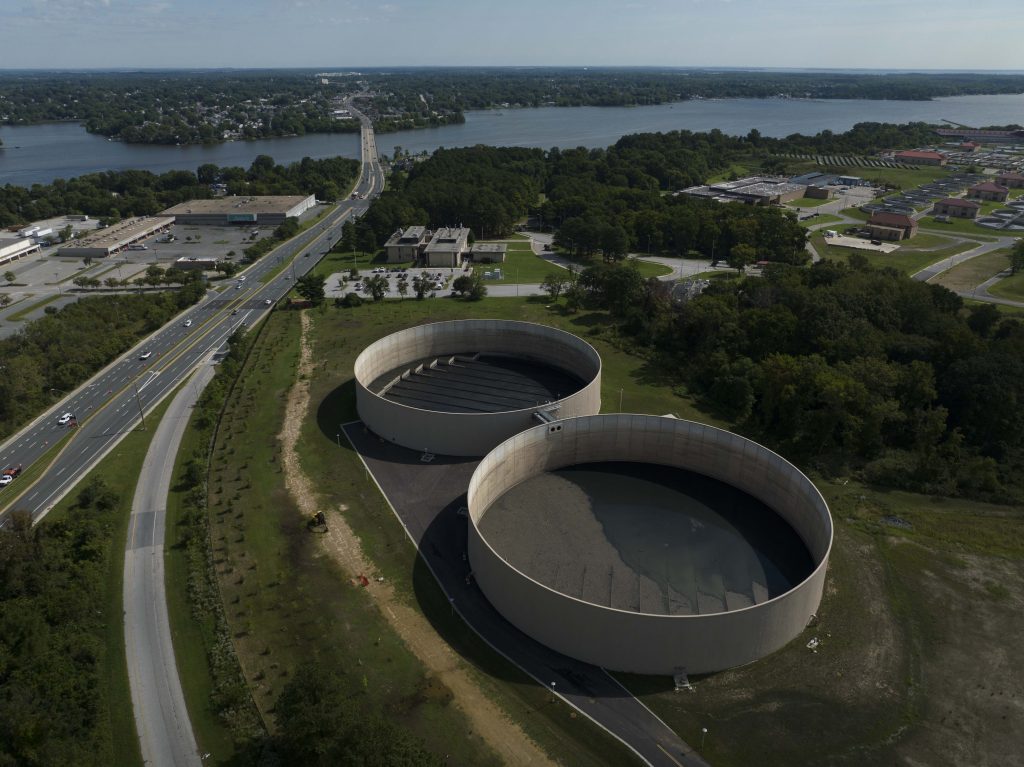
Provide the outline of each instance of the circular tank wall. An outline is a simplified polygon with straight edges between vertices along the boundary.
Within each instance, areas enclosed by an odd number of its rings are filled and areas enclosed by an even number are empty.
[[[796,467],[763,446],[732,433],[701,424],[656,416],[620,414],[574,418],[532,428],[515,435],[490,452],[475,471],[469,487],[469,558],[477,583],[498,611],[528,635],[559,652],[609,669],[645,674],[706,673],[748,663],[781,648],[803,631],[820,602],[832,539],[832,522],[826,503],[816,488]],[[752,512],[780,517],[800,542],[809,561],[791,587],[753,600],[724,601],[718,606],[653,607],[655,602],[636,601],[643,609],[623,609],[627,601],[614,596],[615,588],[593,590],[576,585],[577,570],[571,570],[572,588],[553,588],[554,579],[531,576],[541,571],[519,558],[515,567],[500,552],[503,541],[488,539],[485,517],[512,488],[556,470],[588,464],[605,465],[610,461],[678,468],[727,485],[764,504]],[[604,564],[594,549],[579,548],[579,572]],[[540,525],[529,533],[546,537]],[[581,526],[577,538],[589,534]]]
[[[354,364],[358,416],[368,428],[383,439],[414,450],[453,456],[481,456],[512,435],[546,420],[596,414],[600,409],[601,361],[594,347],[572,334],[540,324],[500,320],[457,320],[417,326],[388,336],[365,348]]]

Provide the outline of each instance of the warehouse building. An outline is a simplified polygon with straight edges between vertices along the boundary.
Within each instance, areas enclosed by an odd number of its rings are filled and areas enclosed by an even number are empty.
[[[479,263],[504,263],[507,252],[507,243],[475,243],[471,250],[471,256],[474,262]]]
[[[912,238],[917,232],[919,222],[907,215],[887,212],[875,212],[867,222],[867,227],[873,240],[898,241]]]
[[[256,225],[277,226],[289,217],[298,217],[316,205],[315,196],[234,196],[195,200],[182,203],[166,210],[161,215],[174,217],[178,224],[215,226],[236,225]]]
[[[912,165],[943,166],[947,164],[947,157],[940,152],[928,150],[907,150],[896,153],[893,158],[896,161]]]
[[[1001,186],[1011,189],[1024,188],[1024,174],[1017,172],[1004,172],[996,175],[996,183]]]
[[[992,182],[984,182],[968,188],[967,198],[989,201],[1004,202],[1008,199],[1009,190],[1005,187]]]
[[[145,217],[125,220],[113,225],[90,233],[59,249],[58,255],[65,257],[106,257],[116,253],[160,232],[166,231],[176,221],[173,216],[162,215],[154,217]]]

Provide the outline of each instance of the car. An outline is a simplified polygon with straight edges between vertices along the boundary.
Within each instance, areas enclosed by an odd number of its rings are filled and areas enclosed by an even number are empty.
[[[241,289],[244,287],[242,284],[238,284],[237,286],[236,284],[236,290],[240,290]]]
[[[236,315],[240,312],[239,311],[237,308],[232,311],[232,316]]]
[[[139,360],[141,361],[148,360],[152,355],[152,351],[146,351],[139,356]]]
[[[74,419],[74,414],[67,412],[60,416],[58,420],[58,424],[62,426],[67,425],[70,421]]]
[[[272,300],[268,298],[264,300],[265,305],[272,305]]]
[[[191,327],[192,323],[193,323],[192,319],[186,319],[183,324],[183,327],[187,328]]]
[[[244,275],[243,275],[238,278],[239,283],[240,282],[243,282],[248,278]]]
[[[874,239],[870,241],[870,244],[878,246],[878,245],[882,245],[882,241],[880,240]]]

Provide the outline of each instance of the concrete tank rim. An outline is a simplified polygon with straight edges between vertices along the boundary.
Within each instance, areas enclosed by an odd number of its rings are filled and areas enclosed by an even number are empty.
[[[649,414],[623,413],[611,413],[571,418],[562,421],[623,416],[641,416],[646,419],[665,418],[682,423],[693,424],[737,437],[778,458],[793,469],[811,488],[815,497],[824,507],[829,539],[823,553],[813,570],[801,581],[783,593],[764,602],[732,610],[726,610],[713,613],[679,614],[651,613],[602,605],[575,597],[553,588],[518,569],[494,549],[487,537],[483,535],[473,514],[471,499],[467,496],[468,521],[474,528],[477,536],[490,552],[510,570],[535,585],[561,598],[603,611],[637,617],[664,620],[709,620],[722,616],[735,615],[754,610],[765,610],[788,597],[823,575],[823,571],[828,565],[834,540],[834,523],[829,506],[816,485],[796,466],[782,456],[763,445],[733,432],[696,421]],[[473,492],[478,466],[471,478],[468,492]],[[496,446],[492,452],[497,450],[520,435],[515,435]],[[523,432],[544,429],[548,425],[539,425]],[[480,466],[488,459],[489,454],[481,460]],[[650,460],[636,463],[654,464]],[[657,464],[673,467],[673,464]],[[611,460],[629,461],[621,458]],[[564,464],[568,466],[583,464]]]
[[[596,361],[596,370],[584,384],[581,390],[591,385],[600,378],[603,371],[603,361],[598,351],[588,342],[574,334],[553,326],[528,321],[479,318],[470,318],[457,320],[447,320],[416,325],[397,331],[375,341],[360,352],[353,364],[353,377],[357,386],[373,397],[387,402],[389,406],[415,412],[430,413],[461,418],[483,418],[504,415],[527,414],[543,408],[538,406],[509,410],[469,413],[419,408],[386,399],[370,389],[360,378],[356,372],[362,359],[381,342],[398,335],[420,328],[483,321],[511,325],[538,327],[555,332],[583,345]],[[553,405],[573,395],[568,395],[560,399],[551,401],[548,405]]]

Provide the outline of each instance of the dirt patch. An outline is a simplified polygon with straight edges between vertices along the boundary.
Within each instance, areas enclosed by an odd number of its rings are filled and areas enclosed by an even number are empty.
[[[476,733],[495,750],[507,765],[554,765],[553,761],[480,689],[461,660],[435,632],[423,616],[400,600],[389,582],[377,579],[375,567],[363,552],[359,542],[342,514],[347,508],[322,509],[312,482],[302,470],[296,448],[309,407],[309,379],[313,369],[313,357],[309,339],[310,318],[302,313],[301,350],[297,381],[288,394],[284,424],[280,436],[285,482],[301,513],[307,518],[322,510],[327,518],[328,532],[320,537],[325,553],[333,559],[354,582],[363,583],[391,626],[430,674],[450,690],[455,704],[466,716]]]

